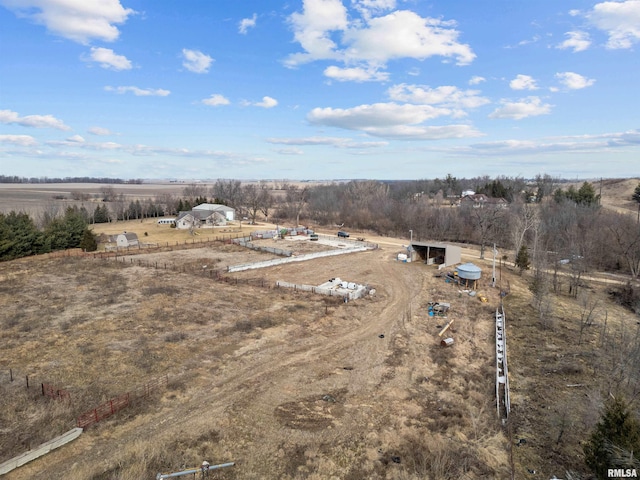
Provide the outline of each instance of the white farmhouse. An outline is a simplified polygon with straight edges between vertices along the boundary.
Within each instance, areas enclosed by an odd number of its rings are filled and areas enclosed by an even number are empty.
[[[181,211],[175,221],[176,228],[181,229],[187,229],[203,227],[221,226],[226,225],[227,219],[223,212],[204,210],[193,210],[189,211]]]

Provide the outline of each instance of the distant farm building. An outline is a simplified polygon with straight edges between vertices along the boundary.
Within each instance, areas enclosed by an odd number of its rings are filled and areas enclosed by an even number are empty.
[[[157,221],[157,223],[160,225],[174,225],[176,222],[176,218],[162,218]]]
[[[489,197],[484,194],[473,194],[464,196],[460,200],[460,206],[472,206],[473,208],[496,207],[504,208],[508,206],[508,202],[503,198],[497,198]]]
[[[235,210],[232,208],[225,205],[204,203],[197,206],[193,207],[192,211],[202,211],[215,212],[220,214],[224,216],[227,221],[235,221]]]
[[[138,238],[136,233],[128,232],[124,232],[117,235],[116,240],[117,247],[126,247],[139,246]]]

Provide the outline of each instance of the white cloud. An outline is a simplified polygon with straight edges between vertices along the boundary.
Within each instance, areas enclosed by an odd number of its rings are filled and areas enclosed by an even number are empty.
[[[27,135],[0,135],[0,143],[9,144],[26,147],[31,146],[37,145],[37,141],[31,136]]]
[[[257,14],[255,14],[255,12],[251,18],[246,18],[242,19],[239,23],[239,33],[244,34],[246,34],[249,28],[253,28],[256,26]]]
[[[353,6],[357,10],[366,18],[370,18],[372,15],[381,13],[385,11],[393,10],[396,6],[396,0],[351,0]]]
[[[284,148],[276,150],[275,149],[276,153],[284,155],[303,155],[304,151],[298,148],[292,147],[290,148]]]
[[[106,91],[114,92],[119,94],[132,93],[137,96],[159,96],[164,97],[170,94],[170,90],[158,89],[143,89],[133,86],[121,86],[117,87],[107,86],[105,88]]]
[[[572,90],[585,88],[591,86],[595,83],[595,79],[589,79],[583,76],[573,72],[562,72],[555,75],[564,86]]]
[[[486,81],[486,80],[484,77],[480,76],[474,76],[468,81],[469,85],[476,85]]]
[[[85,139],[81,136],[76,134],[72,136],[67,139],[68,142],[79,143],[84,143],[85,141]]]
[[[125,8],[121,5],[119,0],[101,0],[97,1],[75,0],[0,0],[0,4],[15,12],[17,16],[27,18],[36,23],[43,25],[52,33],[82,44],[88,44],[91,40],[113,41],[117,39],[120,32],[116,26],[125,23],[129,16],[135,13],[134,10]]]
[[[389,88],[388,93],[389,97],[395,101],[412,103],[417,104],[440,105],[445,107],[463,109],[476,108],[491,102],[487,98],[479,96],[479,90],[461,90],[454,86],[442,86],[435,88],[427,86],[400,84]]]
[[[502,105],[489,115],[489,118],[508,119],[513,119],[518,120],[533,116],[545,115],[551,112],[552,105],[548,104],[543,104],[539,97],[529,97],[516,102],[502,101]]]
[[[292,66],[320,59],[334,59],[341,56],[335,52],[337,46],[330,37],[331,31],[344,31],[348,26],[347,11],[340,0],[303,0],[303,13],[294,13],[289,17],[294,33],[294,38],[301,46],[306,53],[296,54],[289,57],[288,65]]]
[[[459,124],[458,125],[426,126],[399,125],[384,129],[380,128],[372,129],[366,133],[391,139],[404,140],[431,140],[458,139],[482,136],[482,134],[469,125]]]
[[[369,105],[362,105],[348,109],[332,108],[315,108],[309,113],[308,118],[311,123],[331,126],[354,130],[365,130],[376,127],[387,127],[395,125],[416,124],[439,117],[448,115],[452,112],[447,109],[438,108],[428,105],[419,105],[388,103],[377,103]]]
[[[580,31],[572,31],[565,33],[568,38],[563,42],[556,47],[562,49],[573,49],[573,53],[578,52],[588,49],[591,44],[591,41],[588,33]]]
[[[353,141],[352,139],[339,137],[303,137],[301,138],[267,138],[266,142],[274,144],[292,145],[299,146],[316,146],[321,145],[332,146],[338,148],[377,148],[387,146],[388,142],[383,141],[369,142],[365,142]]]
[[[566,136],[529,140],[518,140],[514,139],[474,144],[456,150],[457,153],[492,156],[501,155],[531,154],[536,155],[545,153],[564,152],[585,152],[592,153],[618,147],[636,146],[640,145],[640,130],[632,130],[624,132],[617,132],[594,135]]]
[[[129,70],[132,68],[132,64],[125,56],[121,55],[115,54],[113,50],[105,48],[91,47],[90,60],[99,63],[102,68],[116,70],[116,71]]]
[[[10,110],[0,110],[0,123],[9,124],[15,124],[27,127],[44,128],[52,128],[60,130],[72,130],[69,126],[65,125],[63,121],[58,119],[51,115],[28,115],[21,118],[18,113]]]
[[[92,143],[88,142],[79,142],[69,139],[64,141],[50,141],[45,144],[53,149],[57,147],[72,148],[93,152],[112,152],[125,153],[137,157],[143,157],[170,156],[178,158],[198,158],[215,161],[222,165],[244,166],[264,162],[264,160],[257,157],[240,155],[236,153],[227,151],[201,150],[194,150],[186,148],[171,148],[139,144],[122,144],[111,142]],[[51,152],[43,151],[38,156],[54,156],[68,158],[90,158],[84,154],[80,154],[73,152]],[[114,161],[96,158],[95,161]],[[181,165],[182,169],[187,168]]]
[[[254,106],[265,108],[272,108],[278,105],[278,101],[277,100],[273,98],[268,96],[264,96],[261,102],[257,102],[252,104]]]
[[[370,76],[365,78],[382,80],[387,78],[379,75],[379,71],[384,69],[389,60],[403,58],[422,60],[436,56],[454,59],[461,66],[473,61],[475,55],[469,46],[458,42],[459,33],[455,28],[455,22],[420,16],[412,11],[397,10],[382,16],[373,16],[381,12],[395,8],[395,0],[353,0],[354,8],[361,13],[362,18],[353,18],[340,0],[304,0],[302,13],[293,13],[289,18],[294,34],[294,40],[299,43],[303,51],[289,56],[284,63],[291,67],[318,60],[331,60],[344,62],[346,68],[339,70],[335,67],[328,71],[343,80],[363,81],[363,72],[378,72],[378,77]]]
[[[364,27],[356,25],[344,32],[344,39],[346,47],[345,58],[349,60],[362,60],[375,63],[384,63],[392,59],[405,58],[413,58],[421,60],[434,56],[453,57],[459,65],[465,65],[471,63],[475,57],[469,46],[456,42],[459,32],[452,28],[455,23],[432,18],[423,18],[411,11],[396,11],[384,16],[370,19]]]
[[[607,44],[607,48],[614,49],[622,49],[631,48],[633,44],[640,41],[640,1],[636,0],[625,0],[621,1],[607,1],[596,4],[585,16],[595,27],[607,33],[609,37]]]
[[[112,133],[109,129],[101,127],[92,127],[87,130],[89,134],[91,134],[99,136],[104,136],[111,135]]]
[[[186,69],[194,73],[207,73],[210,67],[213,62],[213,58],[197,50],[183,49],[182,51],[183,59],[184,57],[183,65]]]
[[[349,68],[342,68],[335,66],[329,66],[324,71],[324,75],[332,79],[339,81],[353,81],[357,82],[374,81],[387,81],[390,75],[386,72],[381,72],[371,68],[363,68],[359,67]]]
[[[454,114],[453,110],[442,108],[437,108],[430,105],[419,105],[388,103],[379,103],[370,105],[362,105],[349,109],[315,108],[308,114],[307,118],[311,124],[329,126],[351,130],[361,131],[374,136],[407,140],[429,140],[447,138],[461,138],[481,135],[474,128],[468,125],[456,125],[432,126],[420,125],[425,121]]]
[[[204,99],[200,102],[206,105],[211,106],[229,105],[231,103],[230,102],[227,98],[220,94],[213,94],[208,98]]]
[[[511,80],[510,84],[510,88],[514,90],[537,90],[538,86],[536,85],[536,81],[531,76],[519,74],[515,79]]]

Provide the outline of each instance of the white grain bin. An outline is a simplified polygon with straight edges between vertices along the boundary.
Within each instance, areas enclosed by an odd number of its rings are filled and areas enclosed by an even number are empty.
[[[458,277],[460,281],[460,284],[470,288],[476,288],[477,280],[481,279],[481,268],[472,263],[467,263],[461,265],[457,267]]]

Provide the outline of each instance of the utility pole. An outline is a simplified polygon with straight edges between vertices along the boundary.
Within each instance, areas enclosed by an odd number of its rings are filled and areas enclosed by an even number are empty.
[[[497,252],[495,242],[493,245],[493,253],[492,274],[492,287],[495,288],[496,284],[496,256]]]

